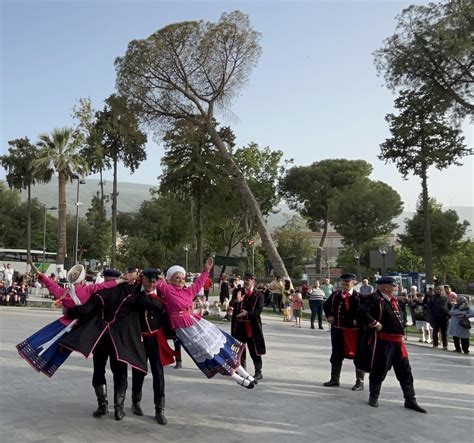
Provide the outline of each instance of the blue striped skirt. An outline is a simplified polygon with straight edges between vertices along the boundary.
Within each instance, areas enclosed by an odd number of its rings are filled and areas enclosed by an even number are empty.
[[[26,360],[33,369],[46,375],[51,378],[56,371],[69,356],[72,351],[58,346],[68,326],[63,324],[57,319],[18,344],[16,348],[20,356]]]
[[[240,366],[240,362],[242,353],[245,348],[245,344],[236,339],[210,322],[202,318],[198,320],[194,319],[194,325],[186,328],[176,328],[176,334],[184,348],[193,360],[197,366],[208,378],[213,378],[217,373],[227,376],[231,376],[236,368]]]

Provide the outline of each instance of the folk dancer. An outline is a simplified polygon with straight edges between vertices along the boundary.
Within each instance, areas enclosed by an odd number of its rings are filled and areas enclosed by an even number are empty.
[[[331,325],[331,339],[332,351],[330,359],[331,367],[331,379],[322,385],[328,387],[335,387],[340,386],[340,375],[344,358],[353,360],[356,356],[357,346],[361,336],[360,327],[357,321],[357,313],[361,304],[361,296],[354,288],[355,274],[342,274],[340,277],[342,286],[342,290],[333,292],[325,302],[323,307],[327,320]],[[351,389],[354,391],[361,391],[364,387],[364,372],[355,367],[356,381],[354,385]]]
[[[255,371],[254,379],[259,380],[263,379],[262,370],[262,357],[266,352],[265,341],[262,327],[261,314],[264,303],[264,295],[255,288],[255,276],[252,274],[246,274],[244,278],[244,288],[235,288],[231,303],[233,310],[231,328],[231,335],[241,342],[247,345],[251,357],[254,365]],[[241,358],[241,366],[246,369],[246,351],[244,347]]]
[[[404,340],[404,325],[396,297],[394,293],[397,286],[394,277],[383,277],[376,281],[377,291],[364,299],[359,312],[360,320],[367,328],[360,345],[355,363],[359,369],[370,373],[369,379],[370,385],[368,404],[373,407],[378,407],[378,400],[382,384],[388,371],[392,366],[404,394],[405,401],[404,407],[426,414],[426,410],[419,406],[416,400],[412,373]]]
[[[153,379],[153,387],[155,410],[155,418],[158,424],[162,425],[166,425],[168,421],[164,413],[165,407],[165,383],[163,366],[170,364],[174,362],[174,354],[167,343],[165,330],[169,329],[169,321],[165,309],[163,300],[156,289],[156,282],[160,273],[159,269],[151,268],[145,268],[141,274],[141,284],[139,290],[142,295],[148,294],[161,301],[159,306],[145,306],[139,310],[141,330],[147,359],[150,365]],[[132,367],[132,412],[140,417],[144,415],[140,405],[142,398],[142,390],[145,374],[141,371]]]
[[[168,269],[166,275],[166,280],[162,279],[157,281],[156,288],[162,295],[165,301],[165,306],[170,318],[171,328],[175,330],[176,334],[182,345],[198,367],[209,379],[219,373],[230,377],[238,384],[249,389],[255,388],[255,380],[240,364],[241,355],[245,345],[211,323],[192,312],[193,299],[202,287],[214,263],[213,258],[208,258],[205,268],[196,281],[189,287],[185,287],[185,269],[176,265]]]
[[[16,347],[19,355],[27,361],[33,369],[46,375],[51,378],[56,371],[70,355],[70,351],[59,347],[59,343],[62,337],[71,330],[75,322],[63,315],[57,320],[49,324],[21,342]],[[76,265],[69,270],[66,277],[70,287],[64,288],[58,285],[55,281],[38,270],[31,260],[31,269],[37,273],[40,280],[46,287],[55,300],[55,305],[67,308],[82,304],[88,301],[92,294],[102,289],[112,288],[127,280],[117,279],[98,284],[85,285],[85,268],[81,265]]]

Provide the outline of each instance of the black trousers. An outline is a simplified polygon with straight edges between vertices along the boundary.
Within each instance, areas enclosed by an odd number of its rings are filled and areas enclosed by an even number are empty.
[[[395,374],[404,393],[406,398],[414,398],[414,382],[409,359],[402,356],[400,343],[386,341],[378,339],[378,341],[371,373],[369,377],[371,394],[378,395],[382,384],[386,377],[388,371],[393,367]]]
[[[318,323],[321,328],[322,324],[323,302],[324,304],[323,300],[311,300],[310,299],[309,304],[311,311],[311,325],[314,325],[315,320],[317,315],[318,319]]]
[[[143,336],[143,340],[148,361],[149,361],[153,379],[153,388],[155,405],[159,401],[158,399],[165,396],[165,391],[164,370],[160,360],[160,355],[158,343],[156,336]],[[141,394],[145,376],[146,374],[132,367],[132,395],[138,396]]]
[[[241,365],[246,369],[246,348],[248,347],[249,352],[256,372],[261,372],[263,363],[262,356],[258,355],[256,351],[256,347],[254,339],[248,337],[246,332],[245,325],[243,324],[237,326],[235,333],[235,338],[243,343],[247,345],[244,349],[241,356]]]
[[[455,347],[456,351],[461,352],[461,348],[462,348],[462,352],[467,353],[465,354],[469,353],[469,344],[470,346],[469,338],[462,338],[454,336],[453,335],[453,340]]]
[[[281,308],[282,306],[282,294],[274,293],[273,294],[273,310],[275,313],[277,307],[278,309],[278,310],[281,314],[282,310]]]
[[[93,357],[93,373],[92,384],[94,388],[106,384],[106,376],[105,378],[107,360],[110,358],[110,366],[113,374],[114,390],[121,392],[126,391],[128,386],[127,375],[127,364],[117,360],[115,349],[109,333],[105,332],[102,336],[94,350]]]
[[[447,333],[448,323],[448,317],[433,317],[432,323],[433,331],[433,345],[437,347],[439,343],[439,339],[438,335],[440,331],[441,334],[443,347],[447,347],[448,345]]]

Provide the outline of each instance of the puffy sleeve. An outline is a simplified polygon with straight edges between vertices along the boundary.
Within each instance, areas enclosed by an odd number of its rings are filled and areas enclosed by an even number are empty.
[[[65,288],[64,288],[57,284],[57,282],[52,279],[45,274],[41,274],[40,273],[39,278],[44,284],[50,294],[51,295],[52,295],[54,299],[57,299],[64,295],[65,291],[66,291]]]

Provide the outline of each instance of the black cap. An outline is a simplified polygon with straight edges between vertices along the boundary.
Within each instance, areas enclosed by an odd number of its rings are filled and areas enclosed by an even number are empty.
[[[245,273],[244,278],[245,279],[254,279],[256,278],[254,274],[252,273]]]
[[[356,278],[355,274],[349,273],[345,273],[347,274],[342,274],[340,277],[341,280],[346,281],[355,280]]]
[[[103,277],[106,278],[106,277],[113,278],[117,278],[121,276],[121,272],[115,269],[111,268],[110,268],[103,271]]]
[[[135,267],[131,266],[133,267],[128,267],[127,269],[127,273],[136,273],[134,272],[138,273],[139,272],[139,268],[137,267]]]
[[[159,275],[161,272],[159,269],[155,268],[146,268],[142,270],[142,275],[152,281],[156,281],[157,280]]]
[[[394,277],[386,276],[378,279],[375,283],[378,284],[384,284],[388,285],[397,286],[397,285],[396,281]]]

